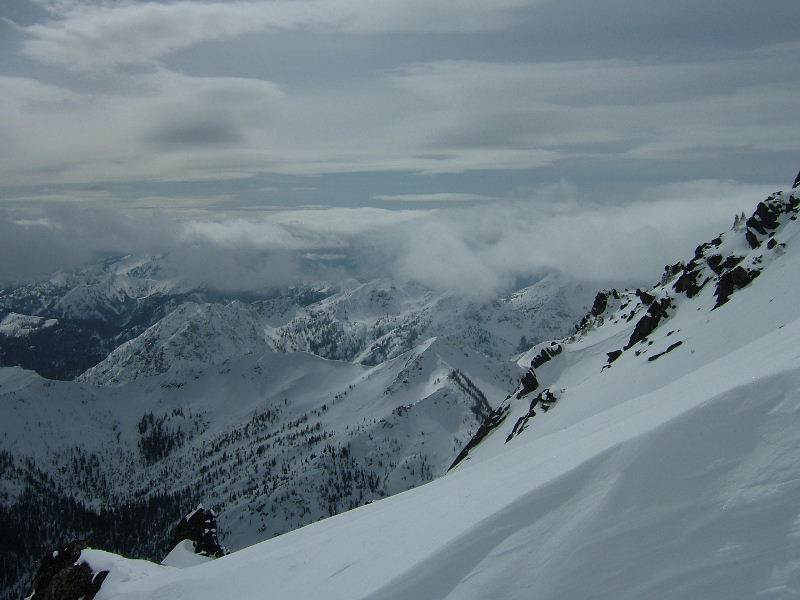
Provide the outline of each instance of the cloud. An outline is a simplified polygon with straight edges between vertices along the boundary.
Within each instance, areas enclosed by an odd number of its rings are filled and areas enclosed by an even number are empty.
[[[511,62],[439,60],[362,73],[356,79],[323,81],[302,87],[243,77],[190,76],[158,65],[150,72],[104,77],[83,88],[72,89],[21,77],[0,77],[0,105],[5,116],[0,128],[5,143],[0,148],[0,174],[5,185],[138,180],[183,181],[246,178],[259,173],[294,175],[369,172],[416,173],[434,175],[489,171],[546,169],[570,160],[639,161],[719,160],[721,156],[751,156],[800,150],[800,80],[791,77],[800,43],[691,62],[606,59],[585,61]],[[136,11],[195,10],[194,3],[144,4],[110,8]],[[88,54],[102,60],[115,54],[92,49]],[[199,12],[221,9],[217,5],[203,4]],[[148,56],[125,48],[124,56]],[[204,29],[183,24],[182,28],[194,32]]]
[[[449,193],[408,194],[394,195],[376,195],[371,198],[381,201],[400,202],[423,202],[463,202],[486,201],[494,200],[494,197],[477,194],[465,193]]]
[[[591,190],[564,181],[541,187],[518,199],[432,210],[393,211],[375,208],[286,210],[253,220],[177,221],[160,214],[132,217],[108,209],[88,208],[65,202],[43,205],[42,212],[19,217],[8,211],[0,214],[0,252],[7,259],[0,263],[0,282],[47,275],[59,268],[72,268],[106,254],[163,255],[165,275],[196,285],[207,285],[224,291],[258,291],[306,281],[335,283],[351,276],[363,280],[379,277],[419,283],[433,289],[482,298],[509,291],[518,280],[531,280],[553,270],[599,286],[653,284],[666,264],[690,258],[695,246],[730,228],[735,213],[749,211],[774,188],[769,185],[744,185],[735,181],[697,180],[652,188],[614,204],[603,203]]]
[[[388,228],[427,214],[422,211],[391,211],[380,209],[332,209],[281,211],[257,220],[231,219],[217,221],[175,220],[162,213],[130,215],[119,211],[76,201],[46,202],[47,198],[32,206],[0,211],[0,254],[6,259],[0,262],[0,283],[46,277],[59,269],[73,269],[108,255],[162,255],[164,275],[196,286],[203,285],[226,291],[249,291],[269,289],[296,283],[340,276],[325,264],[332,256],[350,252],[350,243],[355,237],[375,228]]]
[[[554,270],[598,286],[654,284],[666,264],[690,258],[696,245],[730,228],[734,215],[743,210],[750,212],[758,201],[774,189],[768,185],[743,185],[735,182],[703,180],[664,186],[644,191],[640,197],[618,204],[601,203],[591,196],[591,190],[581,190],[566,182],[542,187],[525,199],[484,206],[441,210],[387,231],[381,230],[353,244],[362,249],[373,274],[383,270],[402,280],[418,282],[435,289],[454,290],[467,295],[487,296],[507,289],[519,280]]]
[[[46,7],[57,17],[48,22],[19,28],[28,36],[22,51],[30,58],[79,70],[109,70],[121,65],[149,65],[176,50],[203,42],[225,40],[253,32],[310,30],[342,32],[371,35],[404,32],[417,33],[459,33],[495,30],[512,24],[514,11],[535,4],[535,0],[496,0],[490,3],[466,3],[459,0],[396,0],[392,2],[374,2],[369,0],[272,0],[271,1],[203,2],[194,1],[129,3],[47,2]]]

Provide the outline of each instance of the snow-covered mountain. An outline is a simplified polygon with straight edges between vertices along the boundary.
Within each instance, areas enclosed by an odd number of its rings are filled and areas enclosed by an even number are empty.
[[[129,257],[67,277],[69,284],[55,290],[53,281],[5,291],[5,301],[16,310],[31,309],[46,316],[9,312],[0,325],[5,349],[18,342],[32,356],[43,337],[62,323],[94,323],[93,339],[114,349],[74,381],[53,381],[17,367],[0,368],[0,457],[4,466],[0,497],[0,518],[12,529],[26,528],[18,546],[36,554],[68,537],[88,537],[95,543],[153,559],[164,552],[169,526],[200,500],[217,508],[223,541],[233,550],[440,477],[492,408],[487,398],[501,398],[522,373],[515,362],[522,339],[537,340],[566,332],[592,299],[590,288],[553,273],[512,295],[482,302],[385,281],[290,289],[254,300],[219,298],[166,284],[125,283],[125,278],[153,275],[155,269],[125,269]],[[89,312],[58,312],[59,295],[77,297],[76,289],[92,289]],[[18,579],[33,556],[21,554],[4,565],[4,581]],[[159,523],[160,533],[140,531],[139,518]],[[53,514],[52,522],[31,521],[30,514],[43,509]],[[132,289],[153,291],[149,296],[138,298]],[[111,335],[101,334],[98,325],[108,325]]]
[[[520,361],[528,370],[514,393],[496,407],[447,475],[420,487],[268,540],[214,561],[182,569],[129,560],[97,550],[85,550],[80,558],[95,572],[110,571],[96,598],[159,598],[199,600],[224,597],[297,599],[540,598],[800,598],[800,378],[800,314],[796,308],[800,284],[800,186],[762,201],[749,219],[736,218],[733,229],[698,247],[690,261],[667,267],[658,284],[647,290],[601,292],[575,334],[535,345]]]
[[[190,367],[202,370],[209,365],[219,365],[233,357],[273,350],[289,353],[303,351],[325,358],[373,366],[406,353],[425,340],[432,337],[485,357],[508,376],[516,376],[507,362],[524,348],[527,338],[545,339],[568,329],[591,295],[590,287],[552,272],[533,284],[510,295],[482,302],[469,300],[452,293],[436,293],[412,284],[401,287],[388,280],[377,280],[366,283],[348,282],[338,292],[327,288],[315,301],[302,305],[286,294],[267,300],[251,302],[200,303],[186,302],[133,339],[119,346],[104,360],[81,375],[79,380],[100,385],[113,384]]]

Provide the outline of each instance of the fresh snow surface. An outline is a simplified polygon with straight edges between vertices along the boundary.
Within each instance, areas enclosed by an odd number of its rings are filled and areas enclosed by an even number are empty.
[[[194,543],[190,540],[182,540],[173,548],[161,562],[162,565],[180,568],[184,568],[204,563],[213,560],[213,558],[196,553],[194,549]]]
[[[733,231],[721,240],[720,253],[744,256],[742,264],[763,266],[761,274],[716,310],[712,284],[691,299],[671,292],[672,280],[652,289],[650,294],[670,296],[669,318],[645,339],[629,347],[609,367],[607,353],[624,347],[642,313],[632,294],[625,295],[590,327],[562,342],[563,352],[536,371],[542,386],[558,391],[559,400],[509,439],[512,427],[528,410],[532,394],[507,399],[508,417],[450,473],[426,485],[285,534],[202,565],[180,570],[90,553],[85,558],[95,570],[112,567],[97,599],[290,599],[360,600],[587,598],[800,598],[800,320],[796,300],[800,294],[800,242],[797,223],[787,219],[774,236],[780,244],[753,250],[741,243],[742,231]],[[663,354],[676,339],[683,344]]]

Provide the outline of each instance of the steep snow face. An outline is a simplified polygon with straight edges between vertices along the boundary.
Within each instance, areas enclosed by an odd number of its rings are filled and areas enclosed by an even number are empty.
[[[799,192],[774,196],[765,205],[776,216],[752,244],[750,219],[697,251],[692,262],[669,269],[659,285],[647,291],[609,292],[600,298],[576,335],[534,347],[523,359],[536,366],[487,422],[494,423],[452,472],[426,485],[266,541],[213,562],[183,570],[138,563],[109,555],[85,555],[92,567],[112,569],[97,598],[262,598],[266,590],[275,598],[381,599],[562,598],[784,598],[800,596],[800,475],[800,321],[796,301],[800,288]],[[689,295],[683,283],[691,277],[697,288]],[[748,276],[729,275],[740,265]]]
[[[490,447],[506,444],[525,430],[557,427],[665,385],[679,373],[689,372],[787,323],[796,305],[796,275],[789,249],[797,245],[800,189],[789,193],[777,193],[758,205],[752,217],[736,217],[733,229],[698,247],[691,261],[666,267],[660,283],[647,291],[600,291],[590,312],[582,321],[576,333],[568,338],[536,345],[520,357],[520,367],[531,367],[518,388],[496,411],[459,459],[478,457]],[[770,280],[754,289],[770,288],[765,300],[750,288],[764,275]]]

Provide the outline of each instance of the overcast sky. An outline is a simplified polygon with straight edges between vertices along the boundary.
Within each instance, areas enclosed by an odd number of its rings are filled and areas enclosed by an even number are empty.
[[[288,223],[286,209],[303,208],[311,231],[327,222],[348,224],[337,235],[425,216],[443,223],[484,221],[486,211],[534,215],[568,206],[575,212],[607,211],[620,224],[641,204],[693,207],[695,224],[664,218],[687,238],[744,207],[737,188],[757,194],[789,184],[800,165],[800,51],[796,0],[305,0],[238,1],[2,0],[0,10],[0,208],[8,228],[21,219],[50,221],[66,210],[119,210],[148,217],[154,213],[191,221],[277,222]],[[312,217],[310,207],[335,208],[326,218]]]

